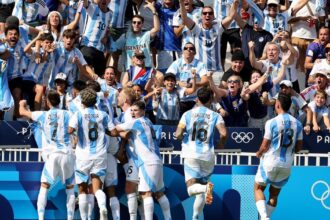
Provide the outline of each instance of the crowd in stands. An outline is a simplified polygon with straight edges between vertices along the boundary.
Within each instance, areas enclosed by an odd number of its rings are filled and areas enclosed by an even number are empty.
[[[196,92],[202,86],[211,86],[214,92],[214,110],[220,113],[229,127],[262,127],[265,121],[274,116],[273,105],[277,93],[282,90],[289,91],[294,101],[291,112],[304,123],[306,132],[329,127],[327,111],[322,110],[330,105],[328,82],[330,66],[328,15],[328,3],[323,0],[292,0],[265,0],[253,1],[215,0],[211,6],[205,4],[201,1],[187,0],[134,0],[54,1],[32,0],[2,1],[0,21],[1,92],[0,96],[1,119],[10,120],[20,120],[18,104],[21,99],[27,99],[31,110],[45,109],[45,96],[48,90],[55,89],[61,96],[60,108],[76,112],[75,99],[79,99],[79,91],[85,87],[85,82],[96,81],[103,110],[120,114],[117,101],[118,93],[124,88],[132,88],[138,97],[146,103],[147,115],[153,123],[168,125],[176,125],[181,115],[195,106]],[[231,52],[229,68],[225,69],[227,43]],[[325,96],[320,101],[314,100],[319,91]],[[298,78],[305,78],[305,85],[299,85]],[[262,83],[255,85],[261,77]],[[262,75],[267,74],[267,79]]]

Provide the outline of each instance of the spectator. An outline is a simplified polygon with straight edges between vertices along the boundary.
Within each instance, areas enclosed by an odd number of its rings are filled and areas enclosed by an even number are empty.
[[[206,64],[206,70],[213,71],[216,78],[216,83],[220,85],[220,74],[222,74],[223,70],[221,63],[221,54],[220,49],[222,32],[223,33],[226,28],[227,29],[234,18],[236,12],[238,7],[238,2],[239,1],[235,0],[230,10],[230,12],[226,18],[220,22],[214,20],[214,12],[213,8],[209,6],[205,6],[202,10],[202,18],[200,23],[197,23],[188,17],[184,4],[183,0],[180,0],[180,6],[182,18],[185,25],[191,30],[192,36],[193,41],[196,48],[196,58]]]
[[[5,25],[6,19],[10,16],[11,16],[15,3],[15,0],[1,0],[0,3],[0,34],[3,34],[5,31]]]
[[[48,14],[49,10],[46,4],[43,0],[18,0],[15,2],[15,6],[13,10],[12,15],[13,15],[24,21],[24,23],[33,25],[31,24],[38,21],[38,16],[45,16]],[[32,26],[36,26],[35,24]]]
[[[60,102],[58,106],[59,109],[68,109],[68,106],[69,96],[67,92],[67,78],[66,74],[62,73],[58,73],[55,78],[55,87],[57,92],[60,96]]]
[[[240,50],[236,50],[232,55],[231,62],[231,66],[224,74],[221,79],[221,85],[219,85],[223,88],[227,88],[227,81],[229,77],[233,75],[237,75],[241,77],[244,82],[248,82],[250,77],[250,72],[246,66],[245,65],[245,58],[243,52]]]
[[[314,83],[314,79],[315,73],[319,72],[319,71],[327,73],[330,73],[330,43],[328,43],[325,47],[325,58],[316,60],[310,73],[310,76],[308,82],[309,84],[313,84]]]
[[[315,99],[308,104],[312,112],[313,131],[316,132],[320,131],[322,129],[326,129],[330,132],[330,122],[328,114],[328,108],[326,104],[327,95],[324,90],[319,90],[315,93],[314,98]]]
[[[0,120],[4,120],[4,113],[9,109],[14,106],[14,101],[9,88],[8,83],[8,79],[7,70],[8,66],[6,63],[6,61],[10,55],[6,48],[4,44],[0,44],[0,80],[1,78],[0,85],[0,89],[1,93],[0,100]]]
[[[192,72],[195,70],[197,75],[196,76],[197,80],[196,85],[198,87],[206,85],[208,83],[206,73],[206,66],[200,61],[195,58],[196,50],[194,44],[188,42],[184,45],[183,56],[179,59],[172,63],[170,67],[168,68],[167,73],[172,73],[176,75],[177,84],[180,88],[184,90],[191,87]],[[193,95],[188,95],[180,98],[180,115],[189,110],[195,105],[196,94],[191,94]]]
[[[308,81],[311,70],[313,69],[314,63],[318,63],[318,60],[325,58],[326,58],[326,47],[329,42],[329,37],[330,32],[328,27],[321,27],[318,34],[318,38],[308,45],[306,53],[305,63],[304,66],[306,69],[306,79],[305,86],[308,86]]]
[[[271,33],[273,36],[279,32],[283,31],[287,31],[289,30],[287,22],[288,20],[288,15],[287,11],[280,13],[279,14],[280,7],[279,0],[268,0],[267,3],[268,13],[264,13],[265,15],[265,20],[264,24],[263,29]]]

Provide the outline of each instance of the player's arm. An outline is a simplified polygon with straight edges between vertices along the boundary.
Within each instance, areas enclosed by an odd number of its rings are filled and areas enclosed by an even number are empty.
[[[264,137],[261,145],[259,149],[256,153],[256,155],[259,159],[263,154],[263,153],[267,152],[269,148],[270,142],[271,141],[265,138]]]
[[[106,134],[112,137],[115,137],[119,136],[119,131],[118,133],[117,129],[114,129],[110,130],[106,129]]]
[[[27,101],[25,100],[21,100],[19,103],[19,114],[24,117],[26,117],[30,119],[32,119],[32,112],[28,109],[27,105]]]
[[[224,123],[218,123],[216,126],[216,127],[218,130],[220,134],[220,139],[219,146],[222,150],[223,149],[227,139],[228,135],[228,133]]]
[[[185,129],[185,125],[181,123],[179,123],[175,133],[175,135],[178,140],[182,140],[183,138],[183,134]]]

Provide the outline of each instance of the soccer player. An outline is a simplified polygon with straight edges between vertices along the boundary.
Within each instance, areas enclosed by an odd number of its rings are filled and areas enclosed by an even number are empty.
[[[107,146],[105,137],[105,133],[116,137],[117,133],[112,122],[113,119],[111,114],[109,115],[102,111],[96,110],[94,107],[97,100],[97,96],[96,92],[89,88],[87,88],[80,92],[81,102],[83,106],[82,111],[76,112],[71,118],[69,124],[69,133],[76,131],[78,135],[78,143],[76,149],[76,181],[78,185],[79,195],[79,207],[82,220],[87,218],[88,203],[87,198],[88,181],[91,179],[93,191],[98,203],[100,210],[100,219],[107,219],[106,196],[102,190],[107,164],[106,157],[107,159]]]
[[[47,97],[47,103],[50,110],[48,111],[36,111],[32,112],[28,110],[26,100],[21,100],[19,104],[19,111],[22,116],[29,118],[38,123],[38,127],[41,131],[41,139],[43,159],[45,162],[41,177],[41,185],[37,202],[38,217],[42,220],[44,219],[45,209],[47,202],[47,194],[51,184],[53,184],[58,176],[66,186],[67,200],[66,204],[67,206],[67,219],[73,219],[75,205],[74,186],[74,160],[75,162],[67,126],[70,118],[68,111],[62,110],[57,108],[60,103],[60,96],[55,90],[49,90]]]
[[[277,204],[277,199],[282,188],[287,182],[289,178],[294,157],[294,152],[298,152],[302,146],[302,124],[295,118],[288,113],[292,102],[290,95],[280,92],[275,104],[275,110],[278,115],[274,118],[267,121],[265,127],[265,134],[260,148],[256,154],[257,157],[261,159],[255,179],[254,191],[257,209],[262,220],[269,220],[271,215]],[[264,191],[268,183],[270,184],[269,193],[270,197],[266,205]]]
[[[213,184],[208,180],[213,171],[215,162],[214,145],[214,129],[217,128],[220,134],[220,146],[223,147],[227,136],[227,131],[225,127],[224,121],[219,114],[209,109],[212,99],[212,93],[210,89],[202,87],[204,88],[199,89],[197,93],[197,107],[184,113],[180,120],[176,133],[176,137],[180,140],[182,140],[182,153],[181,157],[184,158],[184,165],[185,179],[189,196],[195,196],[195,200],[193,208],[193,219],[198,219],[203,209],[205,204],[211,204],[213,199],[212,194]],[[187,136],[183,136],[183,132],[187,132]]]
[[[170,207],[168,199],[162,191],[164,187],[163,176],[163,166],[159,150],[157,143],[156,136],[153,126],[150,120],[144,117],[146,104],[142,101],[136,101],[131,107],[131,112],[133,120],[128,121],[122,124],[117,125],[116,128],[119,132],[130,132],[128,140],[133,147],[135,156],[133,158],[135,164],[138,168],[139,172],[139,181],[138,190],[143,200],[145,220],[152,220],[153,218],[154,202],[152,196],[154,195],[162,209],[165,220],[171,219]]]

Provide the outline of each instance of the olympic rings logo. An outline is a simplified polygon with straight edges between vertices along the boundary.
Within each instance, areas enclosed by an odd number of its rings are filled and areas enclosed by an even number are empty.
[[[244,144],[248,143],[254,139],[254,134],[251,132],[246,132],[248,133],[242,132],[234,132],[231,134],[231,138],[237,143],[246,143]]]
[[[330,206],[329,206],[324,202],[329,198],[330,194],[330,187],[328,183],[324,181],[320,180],[314,183],[311,188],[311,193],[314,199],[321,202],[322,205],[325,209],[330,210]],[[325,190],[324,191],[321,195],[316,195],[315,192],[315,186],[321,186],[319,185],[324,186]]]

